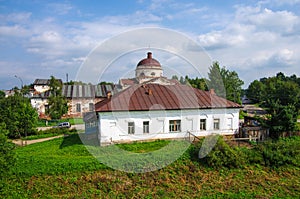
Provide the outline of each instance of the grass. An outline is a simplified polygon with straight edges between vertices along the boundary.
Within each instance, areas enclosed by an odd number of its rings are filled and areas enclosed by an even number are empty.
[[[40,127],[56,126],[58,123],[65,122],[70,122],[71,125],[80,124],[84,124],[84,122],[82,118],[69,118],[65,119],[53,120],[48,120],[48,121],[43,119],[39,119],[38,122],[37,126]],[[47,121],[47,126],[46,124]]]
[[[259,165],[248,165],[241,169],[213,169],[202,165],[201,160],[190,158],[190,149],[174,162],[166,167],[155,171],[144,173],[126,173],[118,170],[114,170],[98,162],[96,158],[90,154],[86,147],[82,143],[78,135],[74,134],[64,138],[61,138],[17,148],[17,162],[10,175],[6,179],[1,179],[0,188],[0,198],[201,198],[297,198],[300,194],[300,169],[296,167],[281,167],[277,169],[272,169]],[[122,149],[138,153],[146,153],[169,146],[170,141],[158,141],[154,142],[126,144],[117,145]]]

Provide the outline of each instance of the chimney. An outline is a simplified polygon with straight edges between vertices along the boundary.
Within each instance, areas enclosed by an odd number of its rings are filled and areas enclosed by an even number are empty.
[[[149,88],[147,92],[148,95],[152,95],[153,93],[152,89]]]
[[[108,99],[110,99],[112,95],[111,91],[107,91],[107,93],[106,94]]]
[[[147,54],[147,58],[150,59],[152,59],[152,52],[148,52]]]
[[[209,90],[210,94],[212,95],[216,95],[215,90],[213,88]]]

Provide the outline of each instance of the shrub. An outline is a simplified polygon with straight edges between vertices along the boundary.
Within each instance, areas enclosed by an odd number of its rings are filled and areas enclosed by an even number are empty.
[[[258,150],[260,150],[264,161],[264,164],[267,166],[273,167],[288,166],[286,165],[300,166],[300,138],[298,137],[293,137],[291,138],[284,138],[280,139],[277,141],[269,141],[264,143]]]
[[[0,178],[2,178],[2,176],[6,175],[11,168],[12,167],[14,166],[15,162],[15,150],[14,152],[15,145],[9,141],[8,142],[7,138],[5,134],[8,134],[6,130],[2,127],[5,126],[0,124]]]
[[[228,168],[239,168],[244,166],[245,162],[245,156],[239,148],[230,147],[224,140],[223,137],[219,136],[215,145],[212,149],[208,154],[208,155],[203,158],[204,163],[208,166],[215,168],[227,167]]]

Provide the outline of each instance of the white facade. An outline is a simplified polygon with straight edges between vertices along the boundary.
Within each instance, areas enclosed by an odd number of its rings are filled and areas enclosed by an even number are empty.
[[[34,90],[39,93],[42,93],[47,91],[50,90],[50,86],[48,85],[34,85]]]
[[[239,124],[239,108],[231,108],[229,109],[221,109],[177,110],[147,111],[114,112],[98,112],[98,137],[101,144],[105,144],[143,140],[160,139],[171,139],[184,138],[187,136],[187,132],[190,132],[197,136],[205,136],[211,134],[232,135],[238,132]],[[174,132],[170,131],[170,126],[174,126],[174,120],[177,126]],[[144,133],[144,131],[149,129],[148,133]],[[203,124],[199,124],[201,120]],[[206,125],[203,125],[204,121]]]

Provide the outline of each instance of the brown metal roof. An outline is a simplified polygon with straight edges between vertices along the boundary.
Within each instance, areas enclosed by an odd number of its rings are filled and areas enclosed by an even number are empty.
[[[159,110],[169,110],[192,109],[220,108],[240,108],[242,107],[238,104],[212,94],[208,91],[204,91],[185,85],[171,85],[149,84],[140,84],[138,85],[134,85],[114,95],[110,98],[102,101],[96,104],[95,107],[96,112],[126,111],[136,111]]]
[[[154,66],[161,67],[161,65],[156,59],[152,58],[152,53],[150,52],[147,53],[147,58],[144,59],[140,61],[137,65],[137,67],[142,66]]]

